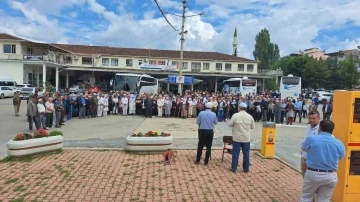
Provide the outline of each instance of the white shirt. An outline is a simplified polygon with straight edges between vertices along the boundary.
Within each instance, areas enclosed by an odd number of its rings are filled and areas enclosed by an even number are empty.
[[[250,130],[255,128],[254,120],[252,116],[245,111],[241,111],[239,112],[234,114],[228,124],[231,127],[233,127],[232,132],[233,137],[233,141],[238,142],[245,142],[243,143],[249,142],[251,141]]]
[[[163,98],[159,98],[157,101],[157,106],[159,107],[163,107],[164,105],[164,99]]]
[[[54,104],[49,102],[47,102],[45,103],[46,109],[46,113],[53,113],[54,108]]]
[[[122,97],[121,100],[121,104],[128,104],[128,98],[126,97]]]
[[[308,125],[307,129],[306,130],[304,141],[305,141],[306,138],[313,135],[318,135],[318,133],[319,125],[315,126],[317,127],[312,128],[311,125]],[[302,152],[302,157],[306,159],[307,157],[307,152],[303,151]]]
[[[45,111],[45,106],[42,104],[38,103],[37,106],[38,112],[41,113],[45,113],[46,109]]]

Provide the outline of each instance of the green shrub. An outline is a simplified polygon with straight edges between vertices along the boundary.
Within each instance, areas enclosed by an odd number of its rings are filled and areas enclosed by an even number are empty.
[[[138,137],[142,137],[143,135],[140,131],[137,135]]]
[[[49,136],[63,136],[63,133],[60,131],[55,131],[57,130],[51,132],[50,131]]]

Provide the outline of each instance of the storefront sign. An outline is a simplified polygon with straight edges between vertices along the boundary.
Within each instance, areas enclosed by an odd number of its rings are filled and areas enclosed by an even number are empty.
[[[141,64],[139,67],[140,69],[147,70],[164,71],[176,71],[178,70],[176,66],[166,65],[146,64]]]
[[[194,77],[190,76],[181,76],[173,75],[169,75],[168,78],[168,83],[181,83],[187,85],[192,85],[194,82]]]
[[[24,55],[24,59],[26,60],[37,61],[42,61],[43,60],[43,56],[41,55]]]

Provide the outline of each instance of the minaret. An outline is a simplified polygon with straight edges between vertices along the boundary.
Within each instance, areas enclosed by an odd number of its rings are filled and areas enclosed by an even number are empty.
[[[234,35],[233,40],[233,55],[236,56],[237,56],[237,28],[235,27]]]

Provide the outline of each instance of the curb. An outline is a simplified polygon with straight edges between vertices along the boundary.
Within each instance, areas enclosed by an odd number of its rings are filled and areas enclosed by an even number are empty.
[[[257,153],[255,154],[262,158],[267,159],[274,159],[287,166],[293,170],[299,173],[300,175],[301,173],[301,171],[296,168],[295,167],[291,165],[287,162],[284,160],[283,160],[277,156],[275,154],[274,158],[270,158],[262,156],[260,153]],[[261,150],[257,150],[255,151],[259,151]]]
[[[281,127],[296,128],[307,128],[307,126],[301,125],[288,125],[280,124],[276,124],[276,127]]]

